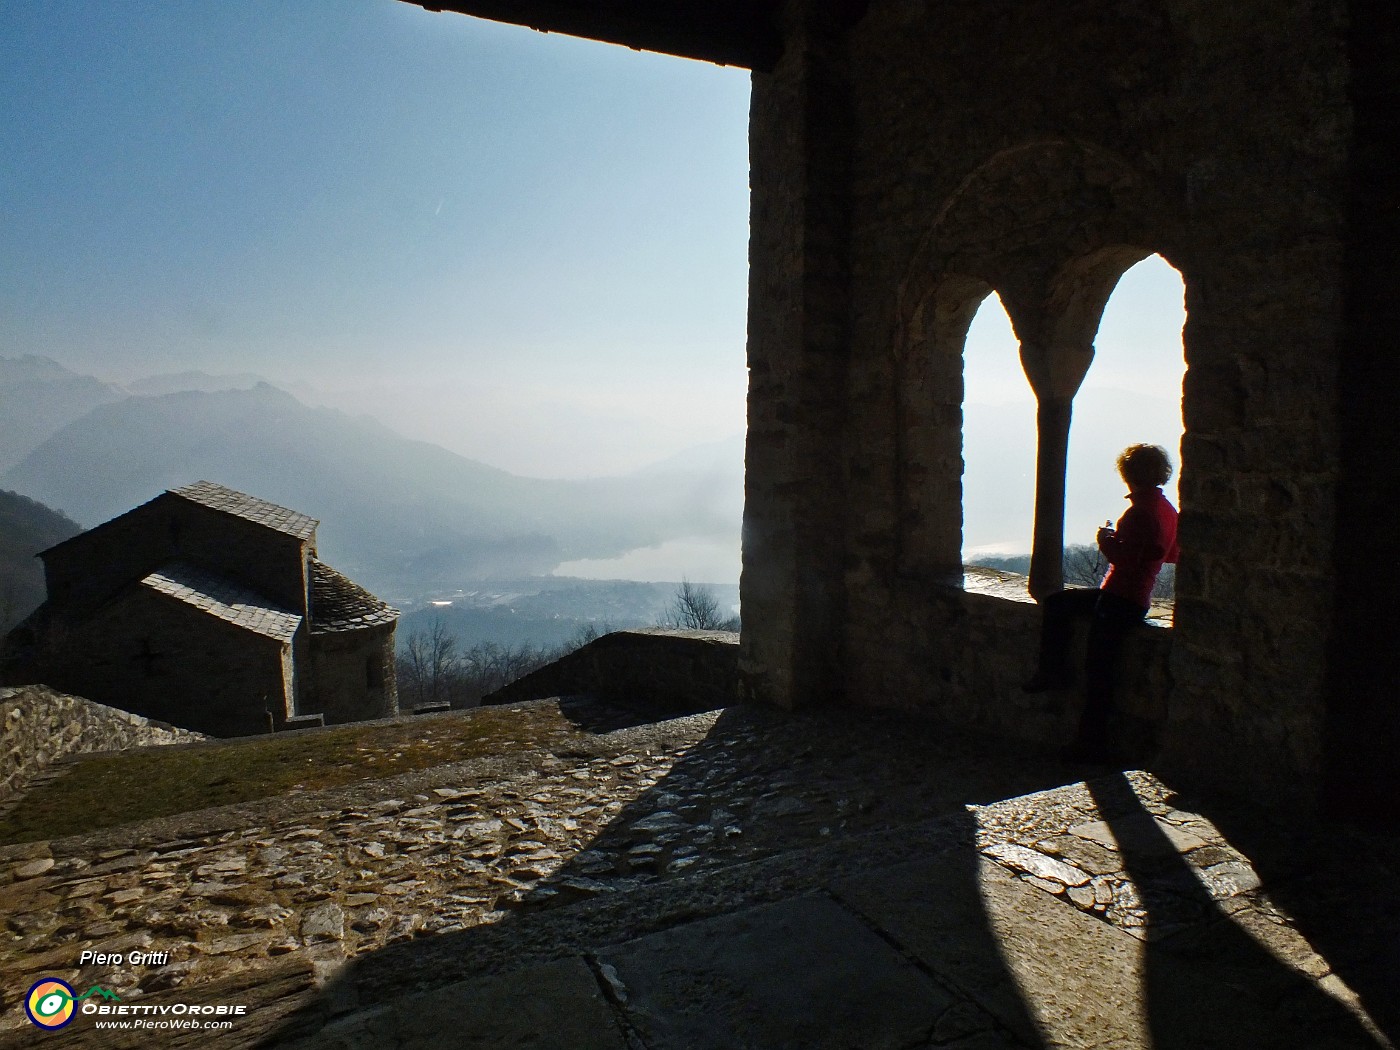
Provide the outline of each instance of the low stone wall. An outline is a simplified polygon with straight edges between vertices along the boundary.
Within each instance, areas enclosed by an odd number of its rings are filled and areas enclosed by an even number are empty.
[[[605,635],[563,658],[520,679],[485,697],[482,704],[505,704],[556,696],[587,694],[610,701],[639,704],[663,714],[683,714],[727,706],[737,700],[738,632],[669,630],[660,628],[620,631]]]
[[[27,781],[57,759],[69,754],[105,751],[164,744],[192,742],[206,739],[203,735],[37,685],[0,688],[0,802],[19,792]]]
[[[994,581],[969,579],[966,589],[904,579],[878,611],[884,615],[877,630],[852,626],[847,650],[848,692],[858,703],[917,712],[966,728],[1055,749],[1072,739],[1082,707],[1082,692],[1079,688],[1027,695],[1019,687],[1035,670],[1041,619],[1040,607],[1010,590],[1011,581],[999,589]],[[1172,656],[1175,630],[1146,624],[1132,631],[1124,646],[1115,695],[1114,743],[1129,762],[1148,763],[1156,757],[1163,741],[1174,684]],[[1072,645],[1071,666],[1082,671],[1087,624],[1077,624]],[[873,610],[864,622],[876,619]]]
[[[1035,668],[1042,613],[1037,605],[971,592],[951,592],[943,597],[956,607],[968,640],[967,662],[976,668],[965,681],[963,692],[972,704],[958,712],[957,721],[1028,740],[1052,744],[1073,737],[1082,708],[1082,688],[1027,695],[1019,688]],[[1126,637],[1116,679],[1113,731],[1117,747],[1130,759],[1145,763],[1156,756],[1167,717],[1167,706],[1172,687],[1170,664],[1173,634],[1170,628],[1144,624]],[[1088,622],[1083,620],[1076,623],[1071,646],[1070,665],[1082,680]]]

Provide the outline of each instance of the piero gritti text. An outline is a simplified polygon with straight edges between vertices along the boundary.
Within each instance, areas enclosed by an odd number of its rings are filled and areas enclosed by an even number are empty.
[[[132,966],[163,966],[169,963],[169,951],[142,951],[136,950],[125,954],[119,953],[105,953],[83,950],[80,956],[78,966],[94,965],[105,966],[126,964]]]

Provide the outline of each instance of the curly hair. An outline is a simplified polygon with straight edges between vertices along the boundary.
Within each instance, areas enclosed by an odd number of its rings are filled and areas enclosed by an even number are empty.
[[[1161,446],[1146,444],[1135,444],[1123,450],[1117,460],[1117,468],[1124,481],[1132,488],[1144,488],[1164,485],[1172,477],[1173,467],[1167,452]]]

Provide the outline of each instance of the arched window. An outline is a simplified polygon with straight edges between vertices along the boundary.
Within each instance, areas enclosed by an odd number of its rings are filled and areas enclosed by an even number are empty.
[[[1067,348],[1093,346],[1093,357],[1072,400],[1064,498],[1065,586],[1093,586],[1107,566],[1096,552],[1095,530],[1126,510],[1124,487],[1115,470],[1116,456],[1127,445],[1142,442],[1163,445],[1178,470],[1182,423],[1184,287],[1181,275],[1160,256],[1151,256],[1122,271],[1118,269],[1143,253],[1111,248],[1067,268],[1062,313],[1048,320]],[[963,555],[965,563],[1025,574],[1033,548],[1036,523],[1037,400],[1023,369],[1017,336],[996,295],[983,300],[966,334],[963,359]],[[987,581],[970,577],[968,586],[986,590]],[[1176,475],[1165,492],[1176,503]],[[998,585],[992,591],[1010,596],[1016,588]],[[1168,592],[1172,573],[1166,570],[1161,590]]]
[[[1162,445],[1169,453],[1176,471],[1163,492],[1179,508],[1180,447],[1182,434],[1182,389],[1185,367],[1182,334],[1185,318],[1184,283],[1180,273],[1158,254],[1134,265],[1120,276],[1105,306],[1095,339],[1095,355],[1074,402],[1067,471],[1065,527],[1066,551],[1093,545],[1096,529],[1109,519],[1116,520],[1126,507],[1124,488],[1114,469],[1115,456],[1122,448],[1138,442]],[[1166,569],[1157,594],[1169,594],[1173,572]],[[1067,574],[1066,583],[1081,586],[1089,582]]]
[[[1036,402],[1020,361],[1018,340],[999,297],[994,293],[981,302],[966,335],[963,359],[963,562],[1006,569],[1024,574],[1028,571],[1035,498],[1036,440]]]

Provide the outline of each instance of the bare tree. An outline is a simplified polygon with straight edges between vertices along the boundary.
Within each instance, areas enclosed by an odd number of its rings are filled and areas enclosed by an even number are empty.
[[[1175,592],[1175,564],[1164,564],[1156,580],[1151,596],[1153,601],[1174,600]]]
[[[685,578],[678,589],[663,618],[662,626],[695,630],[738,630],[738,618],[723,616],[718,600],[709,588],[694,584]]]
[[[1064,549],[1064,581],[1067,586],[1098,587],[1108,568],[1107,560],[1097,548],[1089,545],[1075,545]],[[1155,601],[1170,599],[1174,596],[1175,565],[1167,564],[1162,567],[1150,596]]]
[[[1066,586],[1098,587],[1107,569],[1107,561],[1096,546],[1082,545],[1075,545],[1065,548],[1063,558],[1063,578]]]
[[[418,630],[408,635],[397,657],[398,688],[407,705],[417,708],[446,703],[455,709],[477,706],[485,696],[521,677],[567,655],[613,629],[607,624],[596,625],[591,623],[580,626],[569,640],[554,648],[537,647],[528,642],[517,645],[504,645],[494,642],[480,642],[463,649],[441,620],[435,620],[431,628]]]
[[[408,638],[400,672],[406,672],[400,682],[400,688],[406,687],[416,707],[450,702],[453,682],[460,667],[461,660],[457,652],[457,641],[441,619],[435,619],[427,631],[415,631]]]

